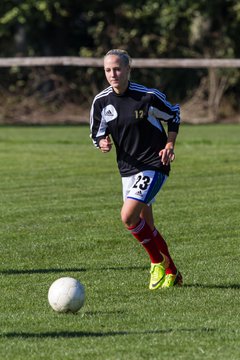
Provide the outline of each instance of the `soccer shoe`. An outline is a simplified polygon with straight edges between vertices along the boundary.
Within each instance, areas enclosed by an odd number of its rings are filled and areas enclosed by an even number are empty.
[[[178,270],[176,274],[166,274],[164,281],[161,286],[161,288],[169,288],[175,286],[182,286],[183,281],[181,273]]]
[[[157,289],[162,286],[165,280],[165,270],[168,265],[169,262],[167,257],[166,256],[162,254],[163,258],[163,260],[161,263],[157,263],[157,264],[152,263],[151,266],[150,275],[151,273],[149,288],[150,290],[154,290]]]

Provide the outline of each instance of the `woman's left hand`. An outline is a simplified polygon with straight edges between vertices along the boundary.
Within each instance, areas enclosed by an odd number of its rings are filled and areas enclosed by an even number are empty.
[[[161,156],[161,160],[163,164],[164,165],[169,165],[171,161],[172,162],[175,158],[175,156],[174,149],[172,148],[164,148],[166,149],[162,149],[159,153],[160,158]]]

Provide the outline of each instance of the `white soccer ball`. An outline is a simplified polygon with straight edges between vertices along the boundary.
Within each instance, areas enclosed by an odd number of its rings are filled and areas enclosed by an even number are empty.
[[[85,298],[85,290],[83,285],[77,280],[73,278],[69,277],[62,277],[53,282],[49,289],[48,294],[48,301],[53,310],[62,313],[67,312],[71,312],[75,313],[83,306]]]

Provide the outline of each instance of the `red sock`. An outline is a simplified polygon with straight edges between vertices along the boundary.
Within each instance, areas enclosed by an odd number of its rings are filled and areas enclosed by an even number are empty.
[[[153,263],[159,263],[163,261],[163,258],[158,249],[158,247],[156,243],[153,238],[152,232],[148,224],[146,223],[144,219],[140,219],[139,223],[132,227],[129,227],[128,230],[131,231],[132,235],[139,241],[148,253],[151,261]]]
[[[166,270],[166,274],[175,274],[177,273],[177,269],[170,255],[166,241],[163,238],[156,228],[155,228],[153,232],[153,235],[154,239],[159,251],[160,251],[169,258],[169,266]]]

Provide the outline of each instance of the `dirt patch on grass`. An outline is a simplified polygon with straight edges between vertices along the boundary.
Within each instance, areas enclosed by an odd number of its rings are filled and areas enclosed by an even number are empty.
[[[89,123],[89,113],[90,109],[85,105],[79,105],[72,103],[54,104],[50,104],[42,103],[37,99],[33,97],[28,97],[20,99],[13,97],[8,96],[2,98],[0,109],[0,124],[68,124]]]

